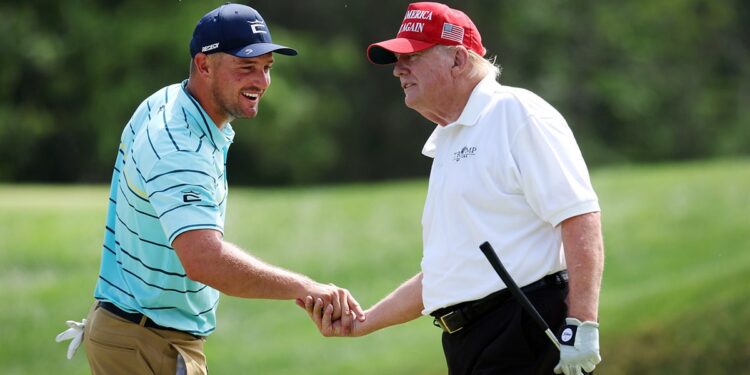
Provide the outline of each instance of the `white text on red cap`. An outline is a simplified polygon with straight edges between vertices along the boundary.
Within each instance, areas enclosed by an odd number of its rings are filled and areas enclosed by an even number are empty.
[[[422,10],[408,10],[405,15],[404,20],[399,30],[399,33],[404,32],[422,32],[424,27],[424,22],[408,22],[407,20],[415,19],[420,20],[432,20],[432,11]]]

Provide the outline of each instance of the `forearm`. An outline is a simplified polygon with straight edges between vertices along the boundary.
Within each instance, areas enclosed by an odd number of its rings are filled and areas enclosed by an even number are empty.
[[[405,282],[391,293],[376,304],[366,311],[366,320],[362,324],[362,334],[366,334],[391,326],[404,323],[415,319],[421,316],[421,313],[424,308],[422,300],[422,274],[421,272],[416,275]]]
[[[569,277],[568,316],[576,318],[582,321],[597,321],[600,289],[604,264],[604,254],[601,230],[600,214],[596,212],[582,215],[567,219],[562,225],[562,237]]]
[[[266,263],[254,257],[228,242],[223,242],[221,253],[209,260],[212,264],[207,267],[208,272],[204,277],[204,283],[209,285],[226,294],[238,297],[249,298],[276,299],[290,299],[301,298],[306,294],[307,286],[314,282],[307,277]]]
[[[315,283],[305,276],[277,267],[268,264],[248,254],[233,244],[223,241],[217,232],[207,231],[196,232],[178,236],[173,245],[178,254],[189,278],[210,286],[226,294],[246,298],[287,299],[303,298],[307,293],[308,288]]]

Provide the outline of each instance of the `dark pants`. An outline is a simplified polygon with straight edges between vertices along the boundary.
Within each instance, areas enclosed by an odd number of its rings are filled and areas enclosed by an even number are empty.
[[[443,333],[442,343],[450,375],[481,374],[506,375],[551,375],[555,366],[559,360],[559,352],[543,331],[523,309],[516,299],[511,298],[483,316],[473,321],[463,329],[452,334]],[[526,295],[555,334],[563,324],[567,309],[565,302],[567,287],[551,286]]]

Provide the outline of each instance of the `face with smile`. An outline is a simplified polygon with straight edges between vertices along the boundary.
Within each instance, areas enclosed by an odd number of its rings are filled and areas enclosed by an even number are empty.
[[[399,79],[404,93],[406,106],[421,113],[430,112],[439,112],[441,107],[452,100],[450,93],[452,85],[451,67],[453,60],[448,54],[441,52],[436,46],[422,51],[406,54],[396,54],[397,60],[392,73]]]
[[[259,101],[271,83],[270,71],[273,64],[273,57],[271,52],[257,57],[249,58],[241,58],[225,53],[218,53],[207,56],[212,67],[209,87],[214,103],[216,114],[227,121],[239,118],[254,118],[258,112]]]

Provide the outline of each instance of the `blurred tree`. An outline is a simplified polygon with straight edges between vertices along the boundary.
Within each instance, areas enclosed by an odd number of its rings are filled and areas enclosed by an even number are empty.
[[[654,161],[750,154],[750,3],[738,0],[716,2],[707,0],[597,1],[570,0],[520,1],[475,0],[471,2],[445,1],[466,11],[481,30],[485,45],[503,66],[502,84],[529,88],[551,102],[568,119],[590,164]],[[112,1],[76,0],[66,2],[35,0],[30,2],[6,1],[1,4],[0,44],[5,48],[0,57],[0,181],[106,181],[109,177],[120,133],[136,106],[152,91],[187,78],[189,59],[187,48],[194,25],[202,15],[223,1]],[[281,1],[261,0],[248,2],[266,17],[276,41],[299,49],[300,57],[276,59],[272,85],[255,120],[234,122],[238,134],[230,154],[229,177],[236,184],[299,184],[426,176],[430,161],[419,153],[433,126],[405,106],[391,67],[372,66],[364,56],[368,44],[395,36],[407,1],[355,2],[340,0]]]

